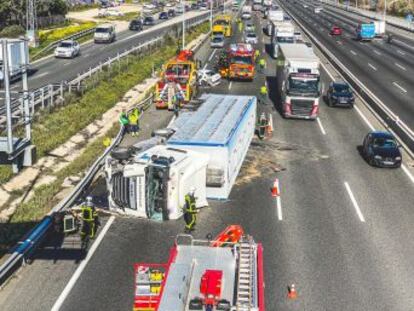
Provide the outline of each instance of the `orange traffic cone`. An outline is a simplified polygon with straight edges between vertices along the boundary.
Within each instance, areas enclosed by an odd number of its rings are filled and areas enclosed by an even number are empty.
[[[273,187],[271,188],[272,196],[275,197],[279,196],[279,182],[277,178],[276,178],[273,184]]]
[[[288,286],[288,292],[287,297],[288,299],[292,299],[292,300],[297,298],[297,294],[295,286],[295,284],[291,284],[293,285]]]

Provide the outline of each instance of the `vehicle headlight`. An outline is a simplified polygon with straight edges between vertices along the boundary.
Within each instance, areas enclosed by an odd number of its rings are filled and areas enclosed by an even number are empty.
[[[373,157],[376,158],[374,159],[380,160],[383,158],[379,155],[377,155]]]
[[[400,161],[401,159],[401,157],[399,156],[397,157],[395,157],[396,162],[397,161]]]

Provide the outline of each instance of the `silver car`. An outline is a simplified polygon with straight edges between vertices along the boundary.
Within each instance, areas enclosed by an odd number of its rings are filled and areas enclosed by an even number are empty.
[[[245,43],[252,44],[256,44],[258,43],[258,39],[255,33],[253,32],[247,32],[245,35]]]
[[[210,47],[213,48],[223,48],[224,46],[225,39],[223,35],[216,35],[212,37],[210,41]]]
[[[57,58],[73,58],[80,54],[80,47],[79,43],[73,40],[64,40],[66,41],[61,41],[56,48],[54,52],[54,56]]]

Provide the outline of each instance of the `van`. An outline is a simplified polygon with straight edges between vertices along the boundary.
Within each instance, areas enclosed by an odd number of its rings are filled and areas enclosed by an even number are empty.
[[[102,43],[102,42],[106,43],[110,43],[115,41],[116,37],[115,31],[115,27],[113,25],[109,24],[104,24],[96,27],[94,35],[94,42],[97,43]]]

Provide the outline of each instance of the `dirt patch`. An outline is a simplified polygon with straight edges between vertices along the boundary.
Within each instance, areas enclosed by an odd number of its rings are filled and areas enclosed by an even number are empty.
[[[292,144],[284,142],[276,142],[268,140],[261,141],[257,139],[253,139],[250,147],[243,164],[239,175],[236,181],[236,185],[241,185],[252,181],[258,178],[274,176],[275,173],[286,170],[286,163],[291,162],[314,161],[328,158],[328,156],[322,154],[318,151],[304,146]]]

